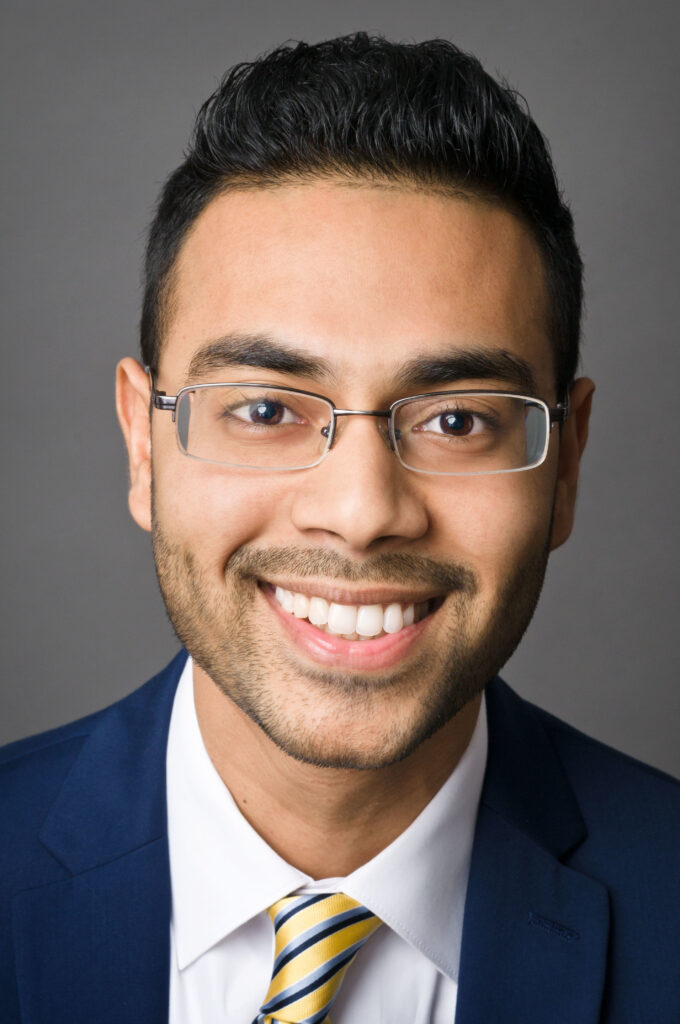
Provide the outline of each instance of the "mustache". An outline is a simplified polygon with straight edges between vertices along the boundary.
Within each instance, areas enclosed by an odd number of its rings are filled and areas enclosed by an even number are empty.
[[[477,591],[477,577],[470,568],[459,563],[443,562],[407,553],[388,552],[368,557],[359,562],[345,557],[336,552],[294,547],[279,547],[257,548],[244,545],[236,550],[228,560],[227,571],[245,578],[265,578],[283,573],[300,577],[323,577],[352,583],[419,584],[449,591],[459,591],[471,595]]]

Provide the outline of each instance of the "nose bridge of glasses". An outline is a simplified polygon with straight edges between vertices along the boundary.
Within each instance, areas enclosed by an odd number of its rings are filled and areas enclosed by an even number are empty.
[[[327,426],[322,429],[321,433],[326,437],[330,437],[329,450],[333,447],[336,437],[336,432],[337,418],[341,416],[346,416],[373,417],[379,419],[387,420],[388,422],[381,430],[379,423],[379,429],[381,434],[386,440],[390,448],[394,451],[394,446],[389,427],[389,423],[391,416],[390,410],[358,410],[340,409],[334,408],[332,422]]]

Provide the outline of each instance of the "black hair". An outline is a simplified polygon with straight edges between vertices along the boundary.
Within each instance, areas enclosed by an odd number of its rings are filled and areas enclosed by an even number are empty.
[[[444,39],[404,45],[361,33],[314,44],[286,44],[252,62],[236,65],[200,109],[185,159],[165,183],[151,226],[146,254],[141,336],[142,359],[155,370],[167,316],[174,264],[188,230],[211,199],[230,188],[254,185],[264,187],[321,175],[403,182],[438,190],[479,195],[506,205],[530,226],[542,254],[550,303],[550,337],[554,352],[558,397],[563,397],[577,372],[582,304],[582,263],[574,236],[572,216],[560,192],[546,141],[517,92],[487,74],[478,60]]]

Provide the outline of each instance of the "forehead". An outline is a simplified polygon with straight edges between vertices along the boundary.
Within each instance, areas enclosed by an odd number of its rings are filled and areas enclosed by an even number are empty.
[[[456,350],[501,350],[528,362],[542,391],[552,385],[553,371],[542,260],[530,231],[518,217],[500,205],[474,198],[453,197],[399,186],[387,187],[316,180],[310,183],[230,191],[213,200],[198,217],[182,247],[174,271],[168,327],[162,348],[161,371],[178,384],[199,351],[224,336],[264,337],[326,362],[335,381],[388,389],[404,365],[423,352],[431,357]]]

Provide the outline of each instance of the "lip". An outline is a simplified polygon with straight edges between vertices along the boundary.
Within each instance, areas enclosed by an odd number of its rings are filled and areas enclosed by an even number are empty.
[[[321,597],[330,603],[349,605],[387,605],[392,603],[409,604],[419,604],[445,596],[444,592],[435,590],[422,591],[382,587],[362,587],[359,591],[322,581],[312,581],[306,580],[294,581],[278,578],[258,581],[262,589],[280,587],[291,592],[303,594],[309,597]]]
[[[337,668],[364,672],[389,668],[401,662],[421,639],[428,628],[434,615],[430,615],[396,633],[373,639],[352,641],[323,632],[304,619],[299,619],[282,609],[275,597],[272,584],[264,584],[259,588],[281,625],[298,650],[312,660],[328,668]],[[320,596],[316,590],[309,593]]]

